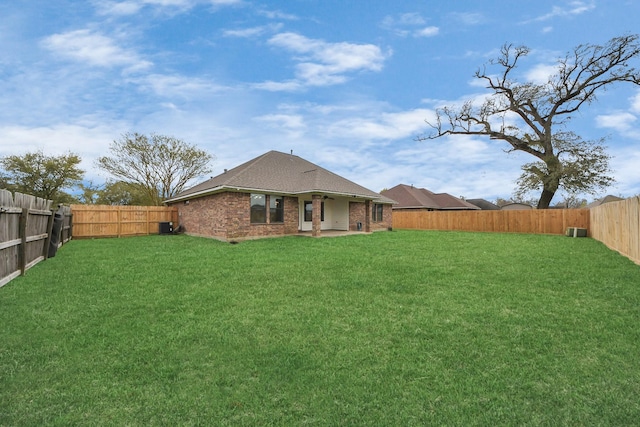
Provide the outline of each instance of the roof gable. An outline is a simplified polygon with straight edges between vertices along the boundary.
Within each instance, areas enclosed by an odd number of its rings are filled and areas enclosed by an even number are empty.
[[[423,188],[419,188],[402,184],[401,184],[380,193],[398,202],[394,207],[396,209],[423,209],[446,210],[475,210],[479,209],[478,207],[458,198],[446,193],[435,193]]]
[[[306,160],[292,154],[287,154],[276,151],[270,151],[266,153],[195,186],[188,189],[177,195],[167,202],[172,202],[201,196],[215,192],[228,190],[245,191],[260,191],[287,194],[320,193],[329,193],[339,195],[352,196],[375,200],[379,199],[383,203],[392,203],[393,201]]]

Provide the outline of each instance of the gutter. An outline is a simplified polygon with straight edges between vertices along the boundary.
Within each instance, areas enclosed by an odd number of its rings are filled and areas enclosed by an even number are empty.
[[[317,194],[341,196],[341,197],[350,198],[366,199],[374,201],[380,199],[380,195],[375,196],[358,194],[335,192],[336,191],[314,190],[308,190],[296,192],[277,191],[271,189],[222,186],[207,189],[166,200],[162,203],[169,204],[184,201],[200,197],[225,191],[242,192],[255,192],[296,196],[307,194]]]

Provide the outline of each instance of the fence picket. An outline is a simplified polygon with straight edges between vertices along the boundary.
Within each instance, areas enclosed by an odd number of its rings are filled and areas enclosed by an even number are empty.
[[[81,205],[73,204],[71,208],[73,223],[73,238],[82,238],[122,237],[158,234],[160,222],[178,222],[178,212],[177,207],[156,206],[121,206],[99,205]]]
[[[20,193],[13,194],[3,188],[0,192],[0,287],[17,277],[45,258],[43,254],[43,246],[49,237],[48,228],[48,220],[52,215],[50,209],[51,201]]]
[[[589,228],[589,211],[585,209],[555,209],[551,210],[529,210],[477,211],[393,211],[393,228],[473,231],[487,232],[510,232],[540,234],[564,234],[569,227]]]
[[[590,210],[592,229],[592,236],[603,243],[609,248],[617,251],[630,259],[640,265],[640,195],[620,201],[608,203],[595,207]]]

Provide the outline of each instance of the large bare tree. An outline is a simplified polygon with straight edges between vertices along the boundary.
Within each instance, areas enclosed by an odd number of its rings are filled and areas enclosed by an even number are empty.
[[[603,45],[580,45],[559,59],[554,72],[545,83],[518,82],[514,75],[518,65],[531,51],[523,46],[503,45],[499,57],[489,62],[491,69],[498,68],[498,73],[490,74],[486,65],[475,73],[475,77],[483,81],[492,92],[481,104],[468,101],[461,106],[437,108],[435,122],[427,122],[435,130],[418,140],[433,139],[449,135],[476,135],[504,141],[509,145],[508,152],[521,151],[534,156],[536,160],[523,166],[523,173],[517,183],[520,195],[532,190],[541,190],[537,208],[548,208],[556,192],[561,188],[570,193],[582,192],[593,193],[610,185],[614,181],[610,174],[609,159],[602,141],[586,141],[566,127],[571,117],[585,105],[594,101],[598,93],[614,83],[625,82],[640,85],[640,72],[629,64],[640,56],[639,35],[627,35],[614,38]]]
[[[172,197],[183,190],[188,182],[211,171],[209,164],[214,157],[205,151],[174,137],[153,134],[149,137],[138,133],[126,133],[118,140],[113,142],[110,147],[111,156],[104,156],[97,159],[97,166],[111,174],[118,180],[133,184],[146,192],[146,198],[151,204],[160,205],[162,201]]]

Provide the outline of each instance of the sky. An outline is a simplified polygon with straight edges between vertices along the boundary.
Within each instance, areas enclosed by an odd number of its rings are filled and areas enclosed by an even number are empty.
[[[215,156],[211,177],[271,150],[293,153],[377,192],[403,183],[467,198],[510,198],[522,165],[535,159],[522,153],[506,153],[507,143],[486,138],[462,136],[420,141],[431,130],[425,120],[433,116],[435,108],[459,103],[488,94],[473,74],[497,54],[504,43],[528,46],[532,52],[517,70],[521,79],[544,79],[557,59],[581,44],[603,44],[615,36],[640,33],[640,1],[632,0],[449,1],[361,0],[16,0],[0,2],[0,157],[41,150],[48,155],[79,154],[87,181],[100,185],[111,177],[94,165],[97,157],[109,155],[109,146],[128,132],[174,136]],[[640,194],[640,87],[621,83],[600,94],[596,102],[583,107],[567,126],[587,140],[605,138],[616,183],[595,197],[611,194],[627,197]],[[564,196],[558,193],[552,203],[561,202]]]

